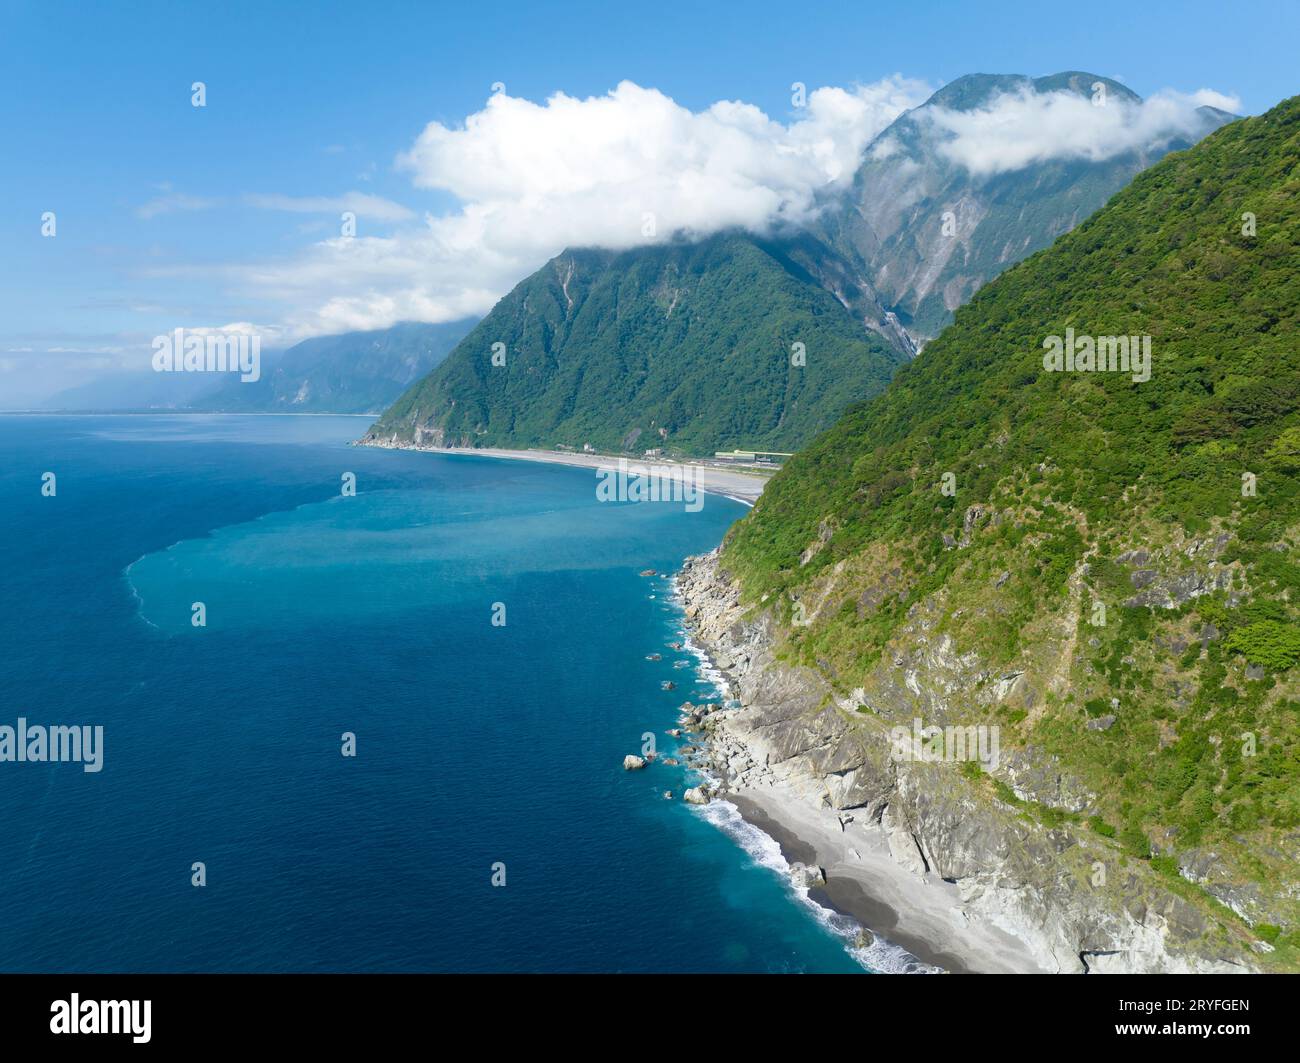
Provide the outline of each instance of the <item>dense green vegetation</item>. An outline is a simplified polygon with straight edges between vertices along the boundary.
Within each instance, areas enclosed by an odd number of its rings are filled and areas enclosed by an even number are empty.
[[[904,356],[861,327],[833,296],[818,286],[776,245],[729,233],[695,244],[674,244],[618,253],[590,250],[566,251],[508,294],[435,373],[402,396],[373,429],[375,435],[410,438],[416,428],[444,430],[448,444],[476,446],[592,446],[600,450],[665,448],[671,452],[698,454],[737,447],[791,451],[825,427],[849,404],[880,392]],[[504,365],[492,365],[493,344],[504,344]],[[805,365],[796,364],[794,344],[803,344]]]
[[[984,288],[878,399],[856,407],[786,465],[726,543],[724,562],[740,578],[749,600],[773,603],[788,619],[794,598],[816,603],[811,625],[790,628],[784,652],[850,688],[887,674],[902,655],[941,634],[997,669],[1022,669],[1037,693],[1032,702],[1000,705],[983,690],[969,692],[1003,727],[1003,743],[1048,750],[1098,797],[1092,828],[1131,856],[1173,866],[1208,844],[1241,881],[1262,884],[1280,923],[1296,928],[1295,884],[1300,820],[1300,98],[1230,126],[1144,172],[1091,219]],[[1140,384],[1124,373],[1044,372],[1043,340],[1067,330],[1095,336],[1150,335],[1153,352],[1151,378]]]

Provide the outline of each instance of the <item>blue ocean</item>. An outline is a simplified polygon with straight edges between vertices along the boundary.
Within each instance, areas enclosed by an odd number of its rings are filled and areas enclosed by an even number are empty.
[[[3,971],[419,971],[862,972],[833,923],[790,891],[771,842],[713,805],[709,814],[681,803],[685,769],[659,764],[627,773],[620,764],[649,731],[669,754],[677,704],[715,694],[680,640],[680,618],[666,577],[688,554],[713,548],[745,507],[712,494],[697,513],[678,503],[598,503],[591,470],[492,459],[349,448],[368,422],[338,417],[0,416],[0,544],[4,559],[0,638],[0,724],[103,726],[102,770],[89,773],[76,763],[0,763],[0,963]],[[42,494],[43,474],[54,473],[54,495]],[[355,497],[342,494],[346,473],[355,477]]]

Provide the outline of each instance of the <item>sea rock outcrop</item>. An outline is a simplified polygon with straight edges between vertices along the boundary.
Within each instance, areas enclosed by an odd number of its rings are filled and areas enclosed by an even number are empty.
[[[790,867],[790,881],[797,888],[812,888],[826,885],[826,878],[824,870],[820,866],[795,863]]]

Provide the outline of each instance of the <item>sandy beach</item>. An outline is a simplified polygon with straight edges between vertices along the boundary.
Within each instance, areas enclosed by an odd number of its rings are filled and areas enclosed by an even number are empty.
[[[806,797],[776,785],[728,792],[721,796],[735,805],[743,817],[775,840],[789,863],[816,864],[825,870],[826,886],[810,890],[809,899],[843,914],[926,963],[952,973],[1045,973],[1023,942],[986,922],[966,918],[958,888],[932,874],[917,876],[893,860],[883,832],[873,824],[843,823],[833,810],[813,806]]]
[[[678,468],[692,468],[700,489],[732,498],[750,505],[758,498],[771,474],[763,472],[729,468],[711,463],[688,461],[669,463],[649,459],[624,456],[630,465],[648,469],[672,465]],[[558,464],[590,468],[616,467],[619,456],[545,450],[519,450],[492,448],[448,448],[367,442],[366,446],[464,456],[480,456]]]

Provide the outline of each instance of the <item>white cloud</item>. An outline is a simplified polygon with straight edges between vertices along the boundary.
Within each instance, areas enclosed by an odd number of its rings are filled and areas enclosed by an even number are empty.
[[[536,244],[585,243],[624,248],[644,242],[642,214],[654,213],[660,240],[676,232],[703,234],[731,226],[764,229],[779,220],[803,221],[812,210],[818,189],[850,178],[865,145],[899,113],[923,99],[928,87],[896,77],[852,92],[837,88],[816,89],[795,121],[786,126],[749,104],[724,100],[701,112],[691,112],[660,92],[625,81],[605,96],[580,99],[556,93],[544,105],[498,93],[458,130],[432,122],[398,162],[411,170],[416,186],[450,191],[482,220],[488,232],[500,226],[527,228]]]
[[[148,220],[161,215],[183,211],[198,211],[212,209],[221,203],[220,199],[196,196],[179,193],[169,193],[150,200],[138,207],[134,213],[143,220]]]
[[[849,184],[867,146],[900,113],[925,101],[931,87],[896,75],[868,87],[816,89],[788,123],[775,120],[750,104],[727,100],[694,112],[656,90],[624,82],[603,96],[581,99],[558,93],[541,104],[499,92],[460,126],[431,122],[397,160],[416,188],[458,201],[451,210],[402,225],[401,205],[355,192],[342,197],[256,196],[257,206],[326,213],[353,208],[360,217],[388,209],[397,228],[387,235],[326,238],[287,258],[228,268],[221,275],[229,289],[285,309],[276,324],[283,338],[383,327],[400,320],[443,321],[487,312],[510,288],[568,245],[618,249],[738,227],[760,232],[808,221],[832,194]],[[976,173],[989,174],[1056,157],[1103,159],[1135,147],[1151,148],[1199,128],[1194,108],[1206,102],[1236,110],[1237,102],[1205,89],[1189,97],[1164,92],[1139,105],[1111,98],[1104,108],[1074,94],[1008,94],[973,113],[928,109],[925,113],[945,139],[943,150]],[[873,150],[883,159],[899,147],[886,141]]]
[[[244,198],[248,205],[261,209],[301,213],[340,214],[345,211],[353,212],[359,217],[389,222],[410,220],[415,216],[414,212],[402,205],[378,196],[353,191],[340,196],[329,197],[323,196],[306,197],[300,196],[251,194]]]
[[[881,161],[893,156],[901,148],[895,136],[881,138],[872,145],[868,154],[871,159]]]
[[[221,326],[211,327],[186,327],[185,331],[190,334],[203,337],[225,335],[264,336],[268,330],[268,327],[244,321],[236,321]]]
[[[895,76],[866,87],[816,89],[789,124],[774,120],[752,105],[727,100],[695,113],[658,91],[624,82],[604,96],[579,99],[559,93],[540,104],[498,93],[458,128],[431,122],[398,161],[418,188],[454,194],[460,207],[388,236],[329,239],[313,245],[295,258],[241,268],[240,281],[259,295],[288,303],[287,329],[299,335],[381,327],[403,319],[438,321],[485,313],[509,288],[567,246],[600,246],[617,249],[670,239],[676,232],[699,236],[735,226],[763,232],[783,222],[805,222],[818,208],[821,194],[850,182],[866,144],[901,112],[923,101],[931,90],[923,83]],[[334,201],[260,197],[266,205],[289,209],[287,203],[340,205]],[[646,215],[654,215],[653,234],[647,236]]]
[[[1242,105],[1238,97],[1224,94],[1208,88],[1202,88],[1191,94],[1190,98],[1197,106],[1209,106],[1233,113],[1239,113]]]
[[[1000,95],[981,108],[965,111],[934,107],[918,111],[918,117],[947,137],[939,150],[977,176],[1008,172],[1051,159],[1077,159],[1102,161],[1133,150],[1161,149],[1178,137],[1202,134],[1207,125],[1195,108],[1207,104],[1235,112],[1241,105],[1236,99],[1205,89],[1189,96],[1165,90],[1137,103],[1111,95],[1101,107],[1094,104],[1091,97],[1068,92],[1036,93],[1029,89]]]

